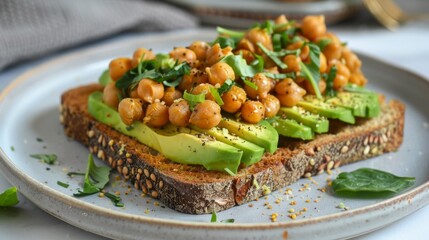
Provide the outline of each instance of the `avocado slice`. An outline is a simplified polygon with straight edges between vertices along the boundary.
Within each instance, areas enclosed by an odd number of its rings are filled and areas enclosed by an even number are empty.
[[[337,96],[326,100],[328,103],[346,108],[352,111],[354,116],[359,117],[372,117],[377,116],[380,110],[377,94],[370,92],[341,92],[337,94]]]
[[[211,136],[204,134],[188,128],[178,128],[172,125],[168,125],[161,129],[153,129],[149,127],[141,122],[136,122],[129,126],[125,125],[121,120],[118,112],[102,102],[102,92],[94,92],[89,96],[88,103],[88,111],[96,120],[105,124],[128,136],[133,137],[142,143],[156,150],[172,161],[184,164],[191,164],[202,165],[208,170],[215,170],[236,173],[240,164],[243,151],[237,148],[216,140]]]
[[[255,144],[237,136],[237,135],[230,133],[227,128],[214,127],[208,130],[200,129],[194,126],[190,127],[197,131],[203,132],[216,138],[216,140],[220,141],[227,144],[237,148],[243,151],[243,156],[242,154],[241,162],[246,166],[253,164],[261,160],[265,150],[261,147]]]
[[[314,134],[311,128],[300,123],[292,119],[287,119],[277,118],[275,122],[272,123],[274,127],[278,133],[279,134],[287,137],[298,138],[304,140],[309,140],[314,138]]]
[[[318,99],[314,96],[307,96],[304,101],[301,101],[297,103],[297,105],[313,113],[318,114],[325,117],[339,120],[348,123],[353,124],[355,123],[355,119],[353,115],[351,110],[328,103],[322,101]]]
[[[109,71],[109,69],[106,69],[100,76],[98,82],[99,80],[99,83],[103,86],[105,86],[109,83],[113,81],[110,76]]]
[[[273,153],[277,150],[278,141],[279,137],[277,132],[267,121],[263,120],[256,124],[249,124],[233,120],[227,117],[223,117],[221,121],[218,126],[219,127],[228,129],[230,133],[232,133],[246,140],[262,147],[268,152]]]
[[[316,114],[310,112],[301,107],[295,106],[293,107],[281,107],[278,115],[282,116],[284,118],[292,119],[309,127],[315,132],[318,133],[323,133],[328,132],[329,128],[329,122],[326,117]]]

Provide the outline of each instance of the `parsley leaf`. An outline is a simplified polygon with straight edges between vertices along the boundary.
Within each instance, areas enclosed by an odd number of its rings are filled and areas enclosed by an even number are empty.
[[[14,206],[19,203],[17,191],[17,187],[14,186],[7,189],[2,193],[0,195],[0,207],[10,207]]]
[[[30,157],[41,160],[41,161],[50,165],[54,165],[57,160],[57,155],[53,154],[31,154]]]

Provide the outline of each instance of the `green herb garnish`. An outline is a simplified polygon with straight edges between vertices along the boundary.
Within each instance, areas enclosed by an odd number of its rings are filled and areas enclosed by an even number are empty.
[[[262,57],[255,55],[256,56],[256,60],[250,65],[248,65],[245,59],[240,55],[229,55],[219,60],[226,63],[233,68],[235,75],[236,75],[240,77],[252,77],[257,73],[262,72],[264,64]]]
[[[109,180],[110,168],[106,166],[96,166],[93,160],[93,158],[92,154],[89,154],[88,159],[87,169],[85,174],[85,178],[84,182],[83,191],[79,190],[78,189],[78,193],[72,194],[77,197],[89,195],[97,193],[107,184]]]
[[[69,184],[59,181],[57,181],[57,185],[62,186],[60,187],[68,188],[69,186]]]
[[[189,103],[191,111],[197,104],[198,104],[203,102],[205,99],[205,95],[206,93],[197,94],[193,94],[189,93],[185,90],[184,94],[183,95],[183,99],[184,99]]]
[[[242,78],[243,81],[245,85],[246,85],[250,87],[255,90],[259,89],[258,88],[258,87],[255,83],[244,78]]]
[[[312,43],[307,43],[309,47],[310,51],[309,57],[310,59],[310,63],[306,63],[300,62],[301,72],[304,78],[310,82],[312,86],[315,91],[317,97],[320,99],[322,98],[319,87],[320,75],[320,50],[318,46]]]
[[[237,175],[235,173],[228,168],[224,168],[225,172],[226,172],[230,175],[233,176]]]
[[[221,35],[224,35],[235,38],[243,38],[245,36],[245,32],[241,31],[230,30],[225,28],[219,27],[216,28],[217,32]]]
[[[275,52],[271,51],[264,47],[262,43],[258,42],[256,45],[273,61],[276,65],[282,69],[286,69],[287,67],[287,65],[280,60]]]
[[[14,186],[7,189],[3,192],[0,195],[0,207],[10,207],[14,206],[19,203],[18,195],[17,193],[18,191],[17,187]]]
[[[216,43],[220,43],[219,44],[221,48],[231,47],[233,50],[236,47],[238,39],[234,38],[230,38],[222,36],[221,36],[217,38],[211,44],[212,46],[216,44]]]
[[[124,207],[124,205],[122,201],[121,197],[118,196],[114,194],[107,192],[105,192],[104,195],[105,196],[109,198],[116,207]]]
[[[359,86],[355,84],[348,83],[347,85],[343,87],[344,90],[348,92],[363,93],[371,93],[371,91],[361,86]]]
[[[79,172],[69,172],[66,174],[70,177],[77,176],[85,176],[85,173]]]
[[[295,72],[287,73],[273,73],[265,72],[263,73],[266,77],[274,79],[279,79],[290,78],[294,79],[296,78],[296,74]]]
[[[319,47],[320,51],[323,51],[326,47],[328,45],[332,42],[332,40],[328,38],[325,38],[320,40],[315,44]]]
[[[336,76],[337,69],[335,65],[334,65],[330,70],[327,76],[326,83],[326,96],[331,97],[332,97],[336,96],[336,92],[334,89],[334,80]]]
[[[332,183],[332,187],[335,193],[340,196],[354,198],[380,198],[387,197],[411,187],[415,182],[415,177],[400,177],[384,171],[368,168],[362,168],[351,172],[340,173]]]
[[[211,218],[210,222],[213,223],[217,223],[217,217],[216,212],[213,212],[211,216]],[[225,219],[220,221],[222,223],[234,223],[235,221],[235,219]]]
[[[57,160],[57,155],[53,154],[31,154],[30,157],[41,160],[41,161],[50,165],[54,165]]]
[[[10,147],[11,151],[15,151],[15,150],[14,146],[12,146]]]
[[[214,87],[210,85],[209,88],[210,92],[219,106],[222,106],[224,103],[217,89]]]
[[[229,91],[234,84],[234,81],[230,80],[232,79],[227,79],[222,85],[221,87],[217,89],[218,92],[221,96],[224,93]]]
[[[41,142],[43,142],[43,139],[42,139],[38,137],[37,136],[36,141]]]

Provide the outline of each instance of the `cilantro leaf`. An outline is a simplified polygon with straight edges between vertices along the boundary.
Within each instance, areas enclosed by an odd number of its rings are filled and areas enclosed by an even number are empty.
[[[14,186],[7,189],[2,193],[0,195],[0,207],[10,207],[14,206],[19,203],[17,191],[17,187]]]
[[[54,165],[57,160],[57,155],[55,154],[31,154],[30,157],[41,160],[41,161],[50,165]]]

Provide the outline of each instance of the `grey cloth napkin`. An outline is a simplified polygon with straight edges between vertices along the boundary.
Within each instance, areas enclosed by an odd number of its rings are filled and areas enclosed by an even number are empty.
[[[159,2],[138,0],[0,0],[0,71],[7,66],[25,59],[34,58],[59,49],[72,46],[91,40],[97,39],[126,30],[151,31],[156,30],[165,30],[195,27],[197,23],[196,18],[181,10]]]

